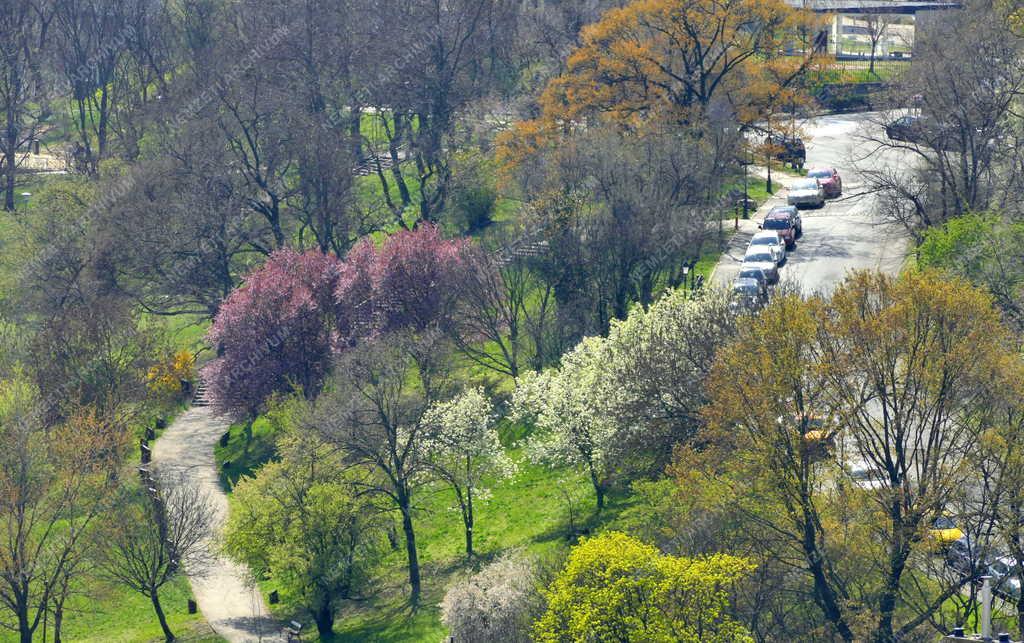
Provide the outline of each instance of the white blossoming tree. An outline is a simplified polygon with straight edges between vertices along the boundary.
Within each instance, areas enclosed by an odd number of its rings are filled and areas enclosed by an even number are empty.
[[[595,491],[598,511],[604,507],[604,499],[615,464],[615,443],[618,425],[606,411],[613,405],[614,393],[604,377],[610,356],[608,341],[598,336],[585,339],[562,358],[561,367],[538,374],[529,373],[519,379],[513,398],[513,418],[531,421],[536,429],[527,440],[526,449],[528,457],[535,462],[552,465],[568,465],[583,470],[588,476]]]
[[[466,557],[473,557],[474,499],[485,499],[490,491],[481,486],[484,478],[510,478],[516,473],[516,467],[501,445],[496,427],[497,416],[490,400],[480,388],[473,388],[446,402],[435,403],[424,415],[422,422],[424,431],[421,445],[430,468],[453,489],[460,508],[465,530]]]
[[[595,491],[598,511],[603,508],[606,493],[616,473],[626,469],[658,470],[669,461],[673,445],[690,440],[699,427],[699,409],[705,402],[703,382],[719,346],[734,334],[735,316],[729,312],[727,298],[723,293],[711,291],[695,297],[681,290],[667,294],[647,310],[637,308],[625,321],[613,323],[607,338],[589,336],[563,357],[560,367],[540,374],[527,373],[518,379],[512,406],[512,418],[531,422],[536,429],[527,440],[527,455],[536,462],[576,467],[588,475]]]
[[[543,611],[543,600],[538,589],[538,581],[534,562],[520,550],[505,553],[475,574],[453,583],[448,589],[440,605],[442,620],[456,641],[463,643],[488,643],[496,640],[505,643],[527,643],[531,640],[530,627],[533,617]]]

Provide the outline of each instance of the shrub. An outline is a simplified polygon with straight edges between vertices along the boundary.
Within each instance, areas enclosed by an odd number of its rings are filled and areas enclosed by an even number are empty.
[[[454,638],[461,643],[482,643],[496,641],[515,643],[530,641],[530,623],[540,604],[540,596],[536,586],[536,574],[533,562],[520,552],[512,552],[504,555],[485,567],[479,572],[449,587],[440,606],[442,620]]]

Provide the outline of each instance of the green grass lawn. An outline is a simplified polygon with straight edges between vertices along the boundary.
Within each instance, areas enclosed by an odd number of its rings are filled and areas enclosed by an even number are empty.
[[[520,469],[513,479],[488,481],[491,497],[478,503],[474,546],[478,559],[466,562],[463,527],[453,493],[445,486],[433,484],[419,489],[414,499],[416,506],[415,525],[423,579],[421,607],[413,612],[407,604],[406,561],[403,546],[386,554],[374,584],[375,593],[366,600],[342,607],[336,623],[336,642],[377,641],[442,641],[446,633],[437,608],[449,583],[481,563],[510,548],[519,546],[540,557],[557,556],[570,545],[570,506],[575,534],[595,531],[615,520],[632,501],[624,491],[610,493],[605,510],[597,516],[593,492],[587,479],[577,471],[534,464],[527,460],[518,444],[524,432],[520,425],[505,425],[501,437]],[[272,455],[273,432],[270,423],[260,419],[254,424],[252,441],[245,450],[241,424],[232,427],[230,444],[216,449],[218,463],[233,457],[233,465],[227,480],[236,479],[241,472],[252,472]],[[304,621],[309,641],[320,641],[306,615],[277,612],[278,617]],[[265,595],[274,589],[273,579],[261,582]]]
[[[120,587],[111,587],[91,582],[88,593],[72,596],[66,609],[63,636],[64,640],[80,643],[138,643],[164,640],[158,621],[148,598]],[[219,642],[224,640],[215,634],[200,614],[188,615],[186,602],[191,596],[188,581],[182,576],[163,588],[161,602],[171,628],[181,641],[200,642]],[[0,643],[18,641],[17,634],[0,629]],[[43,640],[42,624],[36,634],[36,640]],[[52,621],[46,637],[52,638]]]
[[[809,80],[812,86],[830,84],[877,82],[885,82],[899,78],[909,67],[912,62],[901,60],[876,60],[874,72],[869,71],[870,61],[856,61],[839,63],[828,69],[811,74]]]
[[[270,422],[264,416],[254,420],[250,436],[245,433],[245,423],[235,423],[229,429],[229,440],[226,446],[215,445],[215,459],[220,475],[220,481],[225,490],[230,491],[239,478],[253,475],[260,466],[275,457],[275,441],[274,430]]]

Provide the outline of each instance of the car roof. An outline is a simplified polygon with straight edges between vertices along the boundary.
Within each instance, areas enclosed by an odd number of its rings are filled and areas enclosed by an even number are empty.
[[[769,238],[779,239],[780,237],[777,231],[771,230],[764,230],[756,232],[753,236],[752,239],[766,238],[771,237]]]
[[[790,205],[776,205],[769,209],[768,215],[783,213],[791,214],[797,212],[798,210],[796,206]]]
[[[808,176],[813,172],[825,171],[831,173],[836,171],[834,167],[814,167],[808,169]]]
[[[792,212],[784,211],[771,211],[765,216],[765,220],[770,220],[781,219],[789,221],[793,216]]]
[[[751,287],[749,286],[758,287],[758,282],[755,278],[740,277],[733,282],[734,287],[738,286],[742,286]]]

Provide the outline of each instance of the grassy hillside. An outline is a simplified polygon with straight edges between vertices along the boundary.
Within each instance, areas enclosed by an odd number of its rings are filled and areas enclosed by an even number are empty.
[[[374,585],[377,592],[366,600],[344,606],[338,616],[335,641],[442,641],[445,635],[437,606],[450,582],[506,549],[520,547],[537,556],[558,558],[579,534],[592,532],[613,521],[632,501],[625,492],[612,493],[604,511],[596,516],[593,491],[584,476],[571,470],[541,466],[528,461],[516,441],[522,437],[522,427],[511,425],[502,430],[502,439],[520,469],[514,479],[493,481],[488,485],[492,498],[478,504],[475,537],[476,561],[465,560],[463,528],[453,493],[441,485],[424,486],[414,498],[417,505],[416,530],[423,576],[423,596],[420,608],[413,612],[407,605],[405,554],[402,546],[386,555]],[[216,449],[217,463],[232,462],[222,480],[234,482],[240,474],[250,472],[272,456],[273,433],[269,423],[262,418],[254,423],[252,438],[247,447],[242,424],[232,427],[229,445]],[[283,618],[294,618],[305,622],[313,642],[315,631],[305,614],[277,613]],[[261,583],[265,594],[275,589],[273,580]]]

